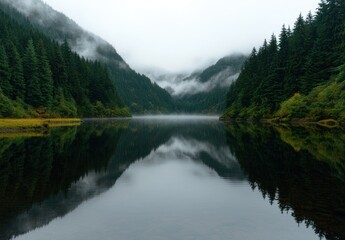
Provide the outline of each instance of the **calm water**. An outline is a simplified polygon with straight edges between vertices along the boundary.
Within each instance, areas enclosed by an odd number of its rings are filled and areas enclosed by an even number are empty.
[[[147,117],[128,120],[88,121],[78,127],[55,128],[46,135],[33,137],[0,134],[0,239],[65,240],[108,240],[119,239],[123,240],[188,239],[198,240],[225,239],[292,239],[345,239],[345,133],[334,130],[322,130],[315,127],[275,127],[248,125],[224,125],[215,118],[191,117],[158,117],[152,118]]]

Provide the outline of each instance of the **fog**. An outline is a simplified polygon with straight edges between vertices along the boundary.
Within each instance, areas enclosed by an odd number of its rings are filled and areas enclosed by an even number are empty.
[[[138,0],[114,1],[106,0],[92,1],[60,0],[44,0],[47,5],[38,0],[1,0],[9,3],[41,26],[53,26],[68,36],[73,36],[69,42],[72,49],[81,55],[92,60],[101,60],[105,57],[97,51],[101,48],[103,52],[116,51],[105,41],[108,41],[124,59],[112,60],[120,67],[128,69],[127,63],[135,70],[146,75],[160,86],[166,89],[173,97],[180,97],[209,92],[217,88],[228,88],[232,82],[238,78],[239,73],[229,67],[211,77],[207,82],[200,81],[198,74],[207,67],[214,64],[222,57],[240,54],[248,54],[254,46],[258,48],[265,38],[269,38],[272,33],[278,35],[283,24],[292,26],[297,16],[301,13],[305,15],[310,11],[315,12],[319,0],[306,0],[302,2],[297,0],[281,1],[264,0],[259,2],[250,0],[237,1],[227,0],[152,0],[142,1]],[[76,22],[70,21],[52,10],[48,5],[63,13]],[[79,25],[87,31],[79,29]],[[61,36],[60,42],[65,39]]]
[[[206,82],[202,82],[199,78],[197,73],[189,75],[185,74],[160,74],[156,72],[146,72],[145,74],[158,84],[163,88],[167,90],[172,96],[177,97],[182,97],[188,95],[194,95],[194,94],[210,92],[216,88],[228,88],[234,80],[238,78],[240,72],[234,72],[231,66],[214,75]]]
[[[54,39],[61,43],[65,40],[67,40],[69,45],[72,49],[72,50],[85,57],[92,60],[106,60],[102,54],[98,51],[101,49],[106,52],[116,51],[112,46],[100,37],[81,28],[78,24],[62,13],[57,11],[47,4],[40,0],[20,0],[16,1],[8,0],[0,0],[12,6],[29,19],[34,26],[38,26],[53,35]],[[120,57],[116,62],[119,67],[128,69],[128,66]],[[54,25],[54,30],[58,30],[59,36],[49,28]]]
[[[300,13],[305,15],[310,11],[314,12],[320,0],[264,0],[260,1],[246,0],[239,1],[231,0],[108,0],[89,1],[68,0],[44,0],[56,9],[64,13],[86,29],[109,41],[132,67],[141,72],[151,69],[160,69],[172,73],[191,72],[196,69],[204,67],[224,56],[236,52],[249,53],[252,47],[261,45],[264,39],[269,37],[274,32],[278,34],[283,24],[292,26]]]

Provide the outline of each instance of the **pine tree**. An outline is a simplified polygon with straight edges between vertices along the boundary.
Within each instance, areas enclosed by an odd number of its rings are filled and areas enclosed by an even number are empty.
[[[308,60],[306,79],[309,83],[309,90],[314,87],[329,80],[330,76],[333,74],[334,68],[340,65],[339,59],[341,59],[341,53],[339,50],[339,44],[341,44],[342,38],[339,34],[341,26],[345,20],[344,11],[340,6],[344,6],[343,0],[325,0],[320,3],[317,14],[315,18],[316,34],[316,40]]]
[[[286,81],[286,85],[291,86],[286,90],[288,90],[287,94],[291,96],[295,93],[300,91],[302,83],[301,84],[300,79],[304,74],[304,67],[309,50],[307,47],[307,29],[306,24],[302,15],[299,15],[294,27],[293,34],[290,38],[289,45],[290,49],[289,50],[289,56],[287,66]]]
[[[68,92],[69,94],[69,89],[67,89],[68,78],[67,73],[65,61],[60,47],[58,46],[54,49],[53,54],[53,56],[50,56],[51,69],[52,71],[54,83],[54,95],[58,94],[57,93],[57,90],[60,86],[63,90],[64,88],[64,93]]]
[[[345,119],[344,117],[342,86],[339,82],[334,85],[324,84],[335,81],[342,82],[345,78],[345,0],[323,0],[320,4],[315,18],[310,12],[305,20],[300,14],[292,30],[283,26],[279,38],[278,51],[276,51],[276,41],[273,37],[268,45],[266,40],[254,58],[250,57],[236,82],[231,85],[228,96],[228,105],[227,114],[232,117],[250,118],[263,117],[272,117],[277,114],[285,119],[293,117],[299,118],[304,116],[317,120],[325,117]],[[302,95],[294,94],[299,91],[305,96],[298,98]],[[286,108],[280,112],[276,110],[283,109],[282,103]],[[308,105],[303,103],[310,101]],[[300,108],[298,104],[303,104]],[[287,111],[286,109],[292,107]]]
[[[279,36],[279,53],[278,55],[279,67],[284,69],[281,70],[286,70],[285,68],[288,57],[289,53],[289,41],[288,39],[289,35],[288,31],[285,26],[284,24],[281,31],[281,32]]]
[[[22,61],[19,53],[17,50],[16,46],[11,42],[9,48],[9,55],[10,73],[11,77],[10,78],[10,82],[14,90],[12,96],[10,96],[14,99],[19,98],[23,100],[24,100],[25,96],[25,83],[23,69]]]
[[[79,103],[83,102],[84,92],[80,85],[81,81],[80,75],[78,69],[77,63],[78,61],[76,55],[71,50],[66,40],[65,40],[61,47],[62,47],[62,53],[65,64],[67,76],[67,79],[65,87],[77,102]]]
[[[287,97],[290,94],[292,86],[288,84],[285,80],[286,75],[287,71],[287,65],[289,57],[290,46],[289,45],[289,36],[291,36],[290,30],[286,28],[284,24],[281,31],[281,32],[279,36],[279,52],[277,58],[277,68],[276,70],[277,78],[281,80],[282,82],[282,89],[281,93],[284,95],[280,97],[283,98]]]
[[[43,41],[41,40],[38,45],[37,53],[38,61],[39,75],[40,83],[40,87],[42,99],[42,103],[47,107],[50,108],[52,103],[53,97],[53,81],[51,69],[44,46]]]
[[[28,42],[25,55],[24,56],[23,63],[24,73],[24,77],[26,85],[26,92],[25,101],[29,104],[35,107],[38,107],[43,105],[43,101],[42,100],[40,84],[38,66],[38,62],[32,38]]]
[[[4,94],[8,97],[11,97],[12,93],[12,87],[10,84],[10,69],[8,61],[8,59],[5,48],[0,41],[0,88]]]
[[[40,29],[36,29],[24,18],[17,22],[1,10],[0,12],[0,92],[3,102],[2,106],[6,105],[8,108],[2,107],[0,110],[1,117],[18,117],[31,116],[33,111],[27,111],[27,105],[37,108],[43,107],[47,108],[48,112],[60,117],[75,116],[93,116],[93,110],[98,100],[103,107],[101,115],[113,116],[115,112],[124,113],[126,111],[118,111],[119,107],[123,107],[114,87],[108,76],[106,68],[100,64],[81,57],[70,49],[66,42],[61,45],[44,36]],[[126,73],[121,77],[131,79],[134,77],[132,73]],[[96,89],[90,88],[92,81]],[[97,99],[93,102],[91,98]]]
[[[277,99],[277,96],[281,95],[282,91],[282,85],[283,79],[279,78],[277,70],[278,66],[278,43],[275,35],[272,35],[268,47],[267,65],[268,71],[267,69],[267,74],[261,84],[260,99],[266,99],[264,103],[268,109],[272,110],[276,108],[280,99],[279,96]]]

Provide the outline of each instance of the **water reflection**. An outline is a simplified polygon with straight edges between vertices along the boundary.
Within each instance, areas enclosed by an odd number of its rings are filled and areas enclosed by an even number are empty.
[[[311,226],[319,236],[329,239],[345,239],[345,187],[344,183],[345,145],[345,133],[338,130],[321,129],[316,126],[285,127],[281,126],[273,127],[266,127],[254,125],[228,125],[228,143],[244,171],[248,174],[248,178],[253,188],[258,188],[264,197],[268,198],[270,202],[277,201],[282,212],[290,212],[298,223],[304,222],[307,226]]]
[[[302,227],[300,229],[292,219],[273,208],[257,194],[253,193],[239,164],[227,146],[226,135],[222,124],[215,121],[164,121],[151,119],[150,121],[135,120],[130,123],[128,129],[121,135],[115,153],[110,162],[108,169],[112,169],[116,164],[127,170],[117,179],[116,184],[103,194],[86,202],[62,219],[55,219],[45,228],[23,235],[18,239],[44,239],[49,235],[51,240],[58,239],[110,239],[181,239],[255,239],[271,239],[278,235],[282,239],[315,239],[313,232]],[[247,229],[256,229],[251,231]]]
[[[314,232],[329,239],[344,239],[345,213],[345,200],[343,145],[345,136],[333,130],[321,131],[314,128],[299,128],[232,125],[226,127],[213,118],[183,118],[173,119],[159,117],[117,121],[89,121],[78,127],[53,129],[48,136],[38,137],[0,138],[0,240],[22,235],[18,239],[48,239],[111,239],[115,237],[122,239],[318,239]],[[262,196],[270,201],[272,208]]]
[[[0,239],[7,239],[26,232],[49,223],[54,218],[63,216],[78,206],[81,202],[102,191],[109,188],[112,184],[103,179],[109,161],[115,149],[121,132],[121,128],[112,128],[108,131],[107,127],[91,124],[86,127],[79,128],[75,127],[53,129],[47,137],[28,138],[22,137],[0,139],[0,177],[0,190]]]

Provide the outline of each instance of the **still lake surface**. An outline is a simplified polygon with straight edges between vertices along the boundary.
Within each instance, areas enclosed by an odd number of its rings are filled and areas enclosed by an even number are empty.
[[[194,239],[201,240],[224,239],[241,240],[278,239],[282,240],[311,239],[345,239],[345,133],[340,131],[320,129],[316,126],[300,127],[225,124],[212,117],[163,117],[141,117],[130,120],[111,120],[85,121],[81,126],[55,128],[43,136],[20,136],[8,134],[0,135],[0,239],[37,240],[73,240],[111,240],[116,239],[127,240]]]

